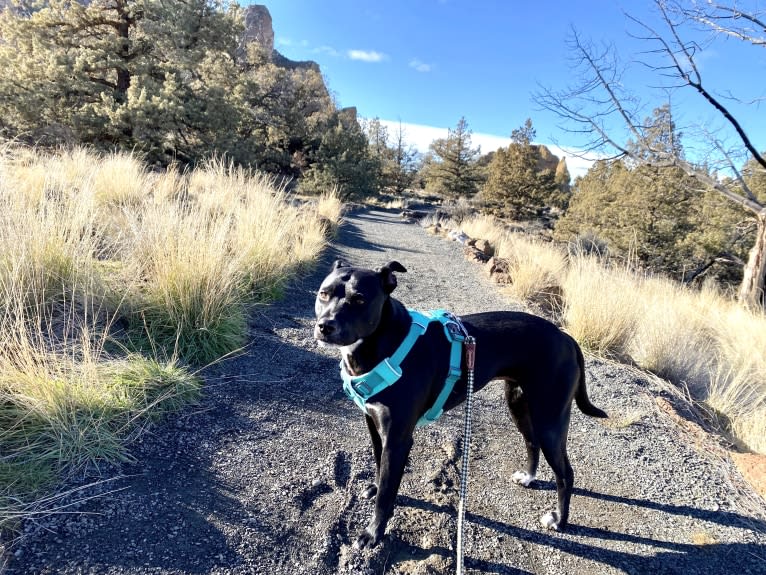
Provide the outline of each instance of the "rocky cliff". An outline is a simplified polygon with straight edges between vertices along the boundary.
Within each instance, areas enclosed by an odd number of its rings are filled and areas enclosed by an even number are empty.
[[[562,157],[561,160],[544,145],[535,145],[538,156],[537,166],[538,171],[549,170],[554,173],[560,172],[567,170],[566,163],[566,159]]]
[[[241,40],[241,45],[246,45],[255,42],[262,46],[270,54],[274,49],[274,34],[272,20],[271,16],[266,6],[254,4],[247,7],[244,12],[244,20],[245,30]]]
[[[274,47],[274,34],[272,18],[268,9],[265,5],[254,4],[246,7],[244,11],[244,21],[245,29],[240,44],[243,49],[248,45],[254,42],[260,45],[271,57],[272,62],[280,67],[292,69],[303,68],[312,69],[319,72],[319,65],[313,61],[293,61],[278,52]]]

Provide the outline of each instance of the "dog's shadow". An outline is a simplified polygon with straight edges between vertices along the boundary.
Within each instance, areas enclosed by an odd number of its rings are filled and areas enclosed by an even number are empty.
[[[493,531],[497,535],[536,545],[541,545],[569,554],[581,557],[620,569],[625,573],[638,575],[649,572],[710,572],[711,557],[736,557],[741,572],[756,572],[763,567],[762,549],[754,543],[715,543],[704,545],[663,540],[626,532],[570,523],[564,533],[549,532],[543,529],[533,530],[509,524],[477,513],[466,512],[466,522]],[[622,505],[641,507],[677,516],[688,517],[722,525],[749,528],[758,531],[766,531],[766,522],[729,511],[710,511],[686,505],[663,504],[648,500],[618,496],[575,488],[573,493],[581,497],[588,497]],[[525,574],[529,572],[504,564],[471,557],[470,530],[465,567],[483,573],[502,573]],[[453,506],[439,504],[401,495],[397,499],[397,504],[435,513],[444,513],[456,518],[458,513]],[[409,549],[409,559],[434,555],[451,556],[454,552],[439,546],[424,549],[394,537],[399,558]],[[604,545],[595,545],[585,542],[595,540],[627,543],[636,547],[636,552],[612,549]],[[538,480],[530,489],[555,491],[555,483]],[[656,553],[646,556],[645,547],[651,547]]]

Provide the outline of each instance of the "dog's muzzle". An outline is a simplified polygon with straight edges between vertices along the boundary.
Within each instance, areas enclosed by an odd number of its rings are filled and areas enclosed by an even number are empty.
[[[335,345],[345,345],[351,342],[344,341],[344,335],[337,322],[331,319],[320,319],[315,323],[314,330],[314,338],[321,343],[325,343]]]

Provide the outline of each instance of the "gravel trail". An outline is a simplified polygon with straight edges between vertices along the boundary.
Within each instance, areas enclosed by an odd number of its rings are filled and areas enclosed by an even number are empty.
[[[349,545],[369,519],[372,504],[358,496],[373,474],[372,454],[363,417],[341,391],[336,351],[318,348],[312,337],[314,292],[336,257],[373,268],[395,259],[406,267],[394,295],[411,308],[447,308],[458,314],[517,307],[499,294],[477,265],[464,259],[460,245],[430,236],[390,211],[370,210],[348,215],[335,242],[315,272],[289,288],[283,301],[255,310],[250,327],[252,343],[242,355],[206,370],[207,390],[202,403],[154,427],[132,450],[136,462],[105,473],[103,484],[80,492],[77,497],[93,497],[68,508],[72,513],[43,517],[26,524],[21,541],[10,550],[5,574],[206,574],[333,575],[337,573],[426,575],[453,573],[463,409],[455,409],[435,424],[419,430],[384,542],[371,551],[356,552]],[[504,407],[501,385],[491,385],[476,396],[467,519],[466,569],[470,574],[766,574],[766,504],[750,492],[712,438],[686,432],[662,407],[673,398],[662,383],[617,364],[589,358],[587,364],[590,400],[610,414],[609,421],[592,420],[574,408],[568,446],[576,477],[568,531],[560,534],[544,530],[538,519],[555,504],[554,476],[543,460],[537,483],[525,490],[509,478],[524,462],[524,446]]]

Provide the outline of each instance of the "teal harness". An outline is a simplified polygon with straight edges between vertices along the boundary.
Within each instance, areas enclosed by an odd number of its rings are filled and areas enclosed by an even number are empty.
[[[340,361],[340,370],[344,391],[363,412],[367,413],[366,402],[372,397],[393,384],[402,376],[401,364],[431,322],[438,321],[443,325],[446,337],[451,344],[449,370],[443,388],[432,407],[418,420],[417,427],[424,426],[437,420],[443,414],[443,408],[461,373],[462,344],[467,334],[460,320],[446,310],[433,310],[426,312],[408,310],[412,318],[412,322],[409,333],[396,351],[389,357],[380,362],[371,372],[358,376],[352,376],[348,373],[344,361]]]

